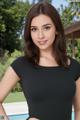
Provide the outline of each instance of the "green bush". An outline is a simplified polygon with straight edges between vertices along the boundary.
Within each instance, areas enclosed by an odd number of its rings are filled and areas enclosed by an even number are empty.
[[[76,60],[80,62],[80,39],[77,39],[76,42],[75,46],[74,44],[74,48],[75,52],[74,50],[75,54],[74,52],[75,56],[74,56]],[[69,56],[72,56],[72,44],[68,42],[67,45],[67,52]]]
[[[0,58],[0,81],[2,79],[3,75],[4,75],[6,70],[8,67],[17,57],[22,55],[23,53],[17,50],[16,50],[10,55],[9,56],[8,51],[5,52],[4,57]],[[17,83],[17,84],[12,90],[12,92],[18,91],[19,92],[22,90],[19,83]]]
[[[22,55],[22,53],[20,51],[16,50],[10,55],[9,56],[8,51],[5,52],[4,57],[0,58],[0,79],[1,79],[5,72],[7,68],[12,62],[13,60],[17,58],[17,57]]]
[[[75,58],[76,56],[76,58],[80,63],[80,38],[77,42],[76,53]]]

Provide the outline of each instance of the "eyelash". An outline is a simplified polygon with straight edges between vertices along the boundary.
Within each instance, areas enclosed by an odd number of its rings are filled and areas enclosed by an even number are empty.
[[[50,26],[46,26],[42,29],[47,30],[49,30],[51,27]],[[35,32],[36,31],[39,29],[35,28],[31,28],[31,31]]]
[[[38,28],[31,28],[31,31],[35,32],[37,29]]]
[[[44,29],[48,30],[52,27],[49,26],[45,26],[47,27],[44,27]]]

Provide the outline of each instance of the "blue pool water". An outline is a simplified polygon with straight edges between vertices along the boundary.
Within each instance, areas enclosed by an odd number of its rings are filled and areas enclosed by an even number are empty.
[[[27,114],[20,114],[18,115],[11,115],[9,116],[9,120],[25,120],[30,116]],[[74,120],[74,112],[72,112],[72,120]]]
[[[11,115],[9,116],[9,120],[25,120],[30,116],[27,114],[19,114],[17,115]]]

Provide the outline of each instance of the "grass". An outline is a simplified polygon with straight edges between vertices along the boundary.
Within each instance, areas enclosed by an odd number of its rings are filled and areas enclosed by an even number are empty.
[[[4,103],[19,102],[24,101],[25,101],[25,98],[23,92],[13,92],[15,93],[10,93],[6,98],[4,101]]]

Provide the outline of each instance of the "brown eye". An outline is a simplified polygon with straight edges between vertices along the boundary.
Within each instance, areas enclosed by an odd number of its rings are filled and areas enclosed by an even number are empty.
[[[48,30],[52,27],[48,26],[45,26],[44,29],[46,30]]]
[[[31,28],[32,33],[33,32],[37,31],[37,28]]]

